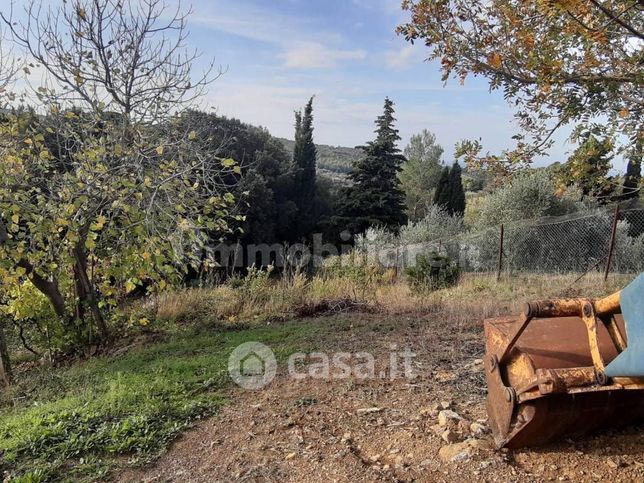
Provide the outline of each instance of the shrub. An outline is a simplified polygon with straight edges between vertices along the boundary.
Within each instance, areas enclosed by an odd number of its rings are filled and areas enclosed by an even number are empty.
[[[557,193],[552,174],[548,171],[542,169],[517,173],[508,183],[482,199],[479,214],[473,222],[476,228],[484,228],[514,221],[537,218],[547,216],[557,216],[576,211],[580,208],[569,196],[560,197]]]
[[[460,269],[457,263],[453,262],[449,257],[440,255],[434,252],[428,255],[419,255],[416,259],[416,264],[406,269],[407,278],[411,287],[416,291],[435,290],[456,285],[460,276]]]
[[[432,205],[427,208],[425,217],[420,221],[403,226],[400,231],[400,241],[404,244],[410,244],[419,243],[452,237],[460,233],[464,230],[463,217],[450,215],[442,206],[436,205]]]

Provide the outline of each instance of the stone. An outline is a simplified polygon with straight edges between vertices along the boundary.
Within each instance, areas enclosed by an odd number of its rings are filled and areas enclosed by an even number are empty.
[[[451,410],[441,410],[438,415],[438,422],[440,426],[447,426],[450,420],[458,421],[462,419],[457,413]]]
[[[443,431],[441,435],[441,437],[445,442],[450,443],[454,443],[458,441],[459,439],[458,433],[455,432],[451,430],[447,429],[448,430]]]
[[[487,427],[481,423],[475,422],[469,426],[469,430],[472,435],[476,437],[480,437],[484,436],[487,432]]]
[[[464,435],[469,435],[470,433],[470,422],[464,419],[462,419],[458,421],[458,431]]]
[[[445,463],[450,463],[457,462],[466,461],[470,459],[473,453],[473,449],[466,441],[461,443],[457,443],[444,446],[439,450],[439,456],[441,460]]]
[[[494,447],[492,443],[486,440],[480,439],[468,439],[466,442],[473,448],[475,449],[489,451],[493,451]]]
[[[439,405],[439,409],[443,409],[444,410],[450,409],[452,405],[451,401],[441,401]]]
[[[285,458],[286,460],[290,460],[294,458],[296,455],[296,453],[294,452],[290,452],[292,453],[287,454]]]

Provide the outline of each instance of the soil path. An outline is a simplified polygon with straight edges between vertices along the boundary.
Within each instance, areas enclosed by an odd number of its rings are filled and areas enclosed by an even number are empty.
[[[471,423],[485,424],[485,385],[480,359],[483,353],[482,332],[476,325],[454,327],[450,324],[414,317],[354,314],[333,318],[335,329],[314,344],[324,351],[371,352],[376,359],[376,375],[387,368],[391,349],[411,348],[416,355],[414,359],[415,379],[346,379],[324,380],[309,378],[298,380],[288,377],[284,366],[270,385],[259,391],[232,390],[229,395],[231,402],[217,415],[197,425],[178,439],[168,452],[149,468],[127,472],[118,479],[136,481],[200,481],[336,481],[340,482],[383,481],[644,481],[644,428],[629,428],[566,441],[539,449],[510,452],[489,450],[490,435],[471,435]],[[447,428],[437,426],[437,411],[447,406],[468,423],[451,423],[456,444],[465,440],[453,462],[439,456],[440,449],[448,445],[441,435]],[[315,323],[327,324],[330,319],[318,318]]]

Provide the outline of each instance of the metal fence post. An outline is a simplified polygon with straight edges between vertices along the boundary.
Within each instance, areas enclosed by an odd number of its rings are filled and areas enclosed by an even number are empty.
[[[503,263],[503,256],[504,234],[504,226],[505,225],[501,224],[500,231],[500,240],[498,254],[498,263],[496,279],[498,282],[500,279]]]
[[[606,282],[610,271],[613,254],[617,227],[620,210],[619,202],[615,209],[613,221],[611,234],[609,242],[607,259],[604,276],[604,282]]]

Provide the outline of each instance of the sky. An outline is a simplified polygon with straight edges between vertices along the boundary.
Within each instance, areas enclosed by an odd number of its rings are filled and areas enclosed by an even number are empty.
[[[273,135],[293,139],[294,111],[304,105],[310,96],[314,95],[315,139],[318,143],[347,146],[360,145],[373,138],[374,120],[381,112],[385,95],[394,101],[403,148],[411,135],[425,129],[432,131],[445,149],[445,162],[451,162],[454,144],[461,139],[481,139],[485,149],[493,153],[512,146],[511,136],[516,130],[511,111],[500,92],[490,92],[485,78],[468,78],[463,86],[456,79],[443,84],[437,61],[427,62],[428,49],[421,44],[412,45],[395,33],[396,26],[407,20],[408,13],[401,10],[399,0],[195,0],[192,4],[193,14],[189,21],[190,43],[202,51],[205,59],[213,58],[226,71],[209,89],[204,104],[218,113],[268,128]],[[537,160],[539,165],[565,160],[565,153],[572,148],[561,135],[549,158]]]
[[[408,14],[400,8],[400,0],[191,0],[181,0],[183,9],[193,9],[188,21],[189,36],[186,45],[201,52],[197,71],[213,60],[224,71],[198,103],[200,108],[267,128],[273,135],[293,139],[294,113],[314,95],[314,138],[317,143],[354,147],[373,139],[374,120],[382,111],[384,98],[388,96],[394,101],[402,149],[412,134],[428,128],[445,150],[444,162],[452,162],[455,143],[463,139],[481,139],[485,151],[496,154],[513,146],[511,136],[518,131],[510,108],[498,90],[490,92],[486,79],[469,77],[462,86],[458,80],[442,81],[438,61],[426,61],[428,50],[422,43],[412,45],[395,33],[396,27],[407,20]],[[535,165],[539,166],[565,160],[575,146],[568,143],[566,132],[559,132],[549,157],[537,159]],[[15,0],[14,6],[18,11],[26,0]],[[166,0],[170,8],[176,6],[180,0]],[[621,160],[614,164],[618,171],[624,171]]]

